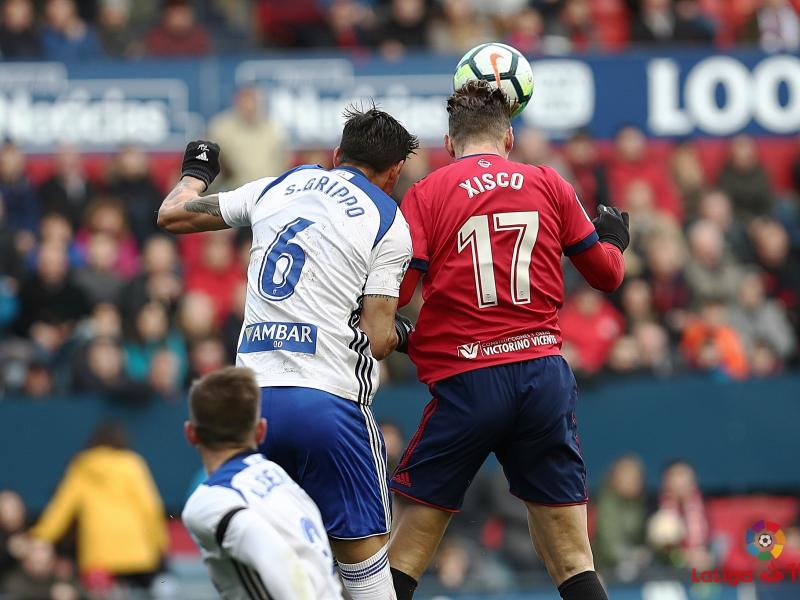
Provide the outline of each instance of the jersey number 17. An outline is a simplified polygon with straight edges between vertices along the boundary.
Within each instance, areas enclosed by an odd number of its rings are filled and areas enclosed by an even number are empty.
[[[539,229],[539,215],[537,211],[497,213],[490,216],[495,231],[516,231],[517,235],[512,258],[511,283],[511,297],[514,304],[527,304],[531,302],[530,264]],[[489,215],[476,215],[469,218],[458,232],[457,252],[461,252],[468,248],[471,250],[479,309],[498,305],[498,298],[495,277],[494,260],[492,252]]]

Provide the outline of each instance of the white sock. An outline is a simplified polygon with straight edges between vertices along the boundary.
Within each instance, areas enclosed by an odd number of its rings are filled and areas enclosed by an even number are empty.
[[[353,564],[338,562],[339,568],[343,583],[353,600],[396,600],[390,568],[388,560],[387,545],[371,557],[361,562]]]

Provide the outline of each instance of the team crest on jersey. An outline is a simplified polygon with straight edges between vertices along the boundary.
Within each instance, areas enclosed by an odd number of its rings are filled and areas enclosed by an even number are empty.
[[[492,164],[491,162],[483,158],[482,158],[478,160],[477,164],[482,167],[484,168],[488,168],[493,165]]]
[[[458,347],[458,354],[463,358],[471,360],[477,358],[478,352],[480,348],[480,342],[472,342],[474,343],[465,344]]]

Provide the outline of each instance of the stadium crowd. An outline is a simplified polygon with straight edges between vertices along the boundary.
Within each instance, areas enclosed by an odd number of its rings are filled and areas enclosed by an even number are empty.
[[[242,317],[246,266],[249,259],[249,232],[242,230],[172,238],[157,230],[154,216],[165,191],[153,180],[149,156],[135,147],[125,147],[108,160],[107,173],[89,177],[78,149],[62,145],[35,182],[29,175],[23,150],[8,142],[0,150],[0,390],[5,394],[41,398],[68,392],[105,394],[131,402],[144,402],[153,397],[178,400],[188,381],[233,361]],[[778,191],[763,168],[754,139],[742,135],[730,140],[727,159],[718,174],[704,171],[691,141],[670,147],[667,159],[653,155],[641,131],[624,126],[612,146],[602,152],[586,132],[578,132],[556,149],[535,129],[518,129],[514,159],[553,166],[572,182],[590,215],[601,202],[630,211],[634,243],[626,253],[627,281],[616,295],[606,296],[586,287],[565,262],[568,298],[561,312],[565,356],[583,380],[643,374],[665,377],[692,371],[729,379],[769,376],[796,365],[800,316],[800,156],[794,165],[794,190]],[[328,162],[329,151],[292,155],[281,148],[279,128],[258,110],[257,92],[246,88],[238,93],[234,107],[210,122],[210,137],[223,141],[224,188],[258,177],[259,159],[276,173],[294,162]],[[433,150],[420,150],[406,167],[397,195],[443,160]],[[384,382],[411,380],[415,370],[403,355],[385,362]]]
[[[407,51],[425,49],[458,54],[487,39],[503,40],[527,53],[558,54],[598,50],[617,51],[631,44],[649,46],[662,44],[753,45],[770,52],[800,49],[799,0],[509,0],[486,2],[471,0],[209,0],[4,0],[0,22],[0,54],[4,60],[55,60],[112,57],[122,58],[198,56],[263,47],[335,48],[358,53],[377,51],[386,58],[395,58]]]

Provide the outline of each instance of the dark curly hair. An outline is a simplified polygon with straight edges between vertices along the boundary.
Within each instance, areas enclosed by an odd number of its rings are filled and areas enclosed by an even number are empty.
[[[410,133],[393,117],[373,104],[369,109],[365,109],[351,105],[344,113],[345,123],[340,144],[340,158],[341,162],[360,164],[373,168],[377,172],[384,171],[393,165],[408,158],[419,146],[418,138]]]

